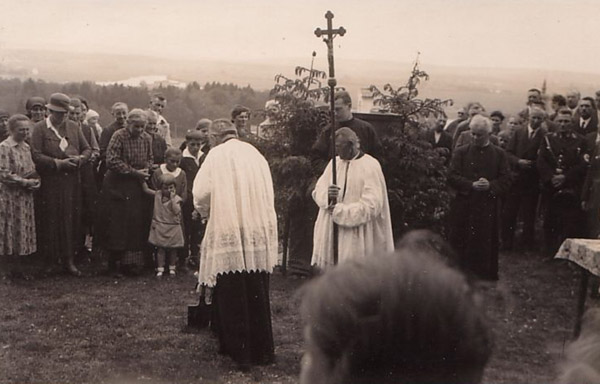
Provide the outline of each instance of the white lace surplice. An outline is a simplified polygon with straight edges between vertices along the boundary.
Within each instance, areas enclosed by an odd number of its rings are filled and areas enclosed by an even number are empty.
[[[336,162],[337,176],[337,184],[340,188],[339,201],[331,214],[326,208],[328,204],[328,188],[332,181],[332,166],[331,161],[317,182],[312,195],[320,210],[315,224],[313,253],[311,264],[323,268],[333,265],[333,228],[332,219],[339,225],[338,252],[338,263],[342,263],[347,260],[366,257],[393,251],[394,247],[390,213],[385,180],[378,161],[366,154],[360,158],[348,161],[342,160],[338,157]]]
[[[262,271],[271,272],[277,261],[278,252],[277,221],[274,206],[274,194],[270,170],[265,158],[251,145],[233,138],[213,148],[208,154],[194,181],[193,190],[194,206],[204,217],[210,215],[201,247],[201,258],[199,276],[199,282],[211,287],[216,284],[217,275],[230,272],[253,271]]]

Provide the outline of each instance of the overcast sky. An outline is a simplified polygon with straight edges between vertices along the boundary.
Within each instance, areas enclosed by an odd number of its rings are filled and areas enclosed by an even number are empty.
[[[334,28],[342,24],[348,31],[345,36],[336,39],[336,56],[338,60],[367,58],[411,63],[419,50],[422,62],[437,65],[555,69],[600,73],[600,19],[600,0],[362,0],[295,0],[159,0],[0,0],[2,15],[0,22],[0,49],[50,49],[86,52],[128,53],[191,59],[202,58],[237,61],[276,61],[281,58],[308,58],[314,49],[324,59],[326,47],[313,33],[315,27],[326,27],[324,15],[329,8],[335,15]]]

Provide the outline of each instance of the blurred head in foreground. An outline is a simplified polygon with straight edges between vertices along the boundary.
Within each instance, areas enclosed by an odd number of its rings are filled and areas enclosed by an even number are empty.
[[[461,273],[449,267],[434,253],[420,247],[406,247],[393,254],[339,265],[309,284],[305,290],[301,310],[305,324],[306,351],[303,359],[300,384],[417,383],[480,383],[485,365],[490,357],[492,344],[489,330],[482,310],[476,306],[470,287]]]
[[[580,383],[600,383],[600,309],[595,308],[587,311],[584,316],[582,330],[580,336],[566,349],[566,361],[562,364],[561,376],[557,383],[563,384]]]

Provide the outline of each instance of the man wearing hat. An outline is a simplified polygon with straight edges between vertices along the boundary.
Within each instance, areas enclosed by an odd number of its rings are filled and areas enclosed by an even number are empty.
[[[30,119],[34,124],[46,118],[46,101],[43,97],[35,96],[28,99],[25,106],[26,110],[26,116],[30,118]]]
[[[38,242],[47,263],[47,269],[51,270],[59,263],[63,264],[67,271],[74,276],[82,276],[74,263],[77,242],[80,237],[81,219],[81,191],[79,177],[79,167],[89,160],[91,154],[91,150],[78,125],[67,118],[71,101],[69,97],[61,93],[51,94],[50,101],[46,106],[50,115],[45,119],[35,124],[31,140],[32,156],[41,179],[42,185],[40,189],[39,220],[40,225]]]

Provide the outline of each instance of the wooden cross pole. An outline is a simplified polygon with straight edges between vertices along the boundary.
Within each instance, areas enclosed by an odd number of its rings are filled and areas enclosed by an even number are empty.
[[[328,52],[329,74],[328,84],[330,88],[330,96],[331,136],[330,143],[332,163],[332,182],[335,186],[337,183],[336,161],[335,140],[335,128],[336,124],[335,119],[335,90],[337,83],[335,76],[334,62],[333,45],[333,40],[336,35],[345,36],[346,30],[342,27],[333,30],[332,21],[334,14],[328,10],[324,17],[327,19],[327,30],[322,30],[318,27],[314,32],[317,37],[323,37],[323,41],[327,44]],[[333,222],[333,260],[334,264],[338,263],[338,226]],[[329,204],[334,204],[337,202],[334,201]]]

